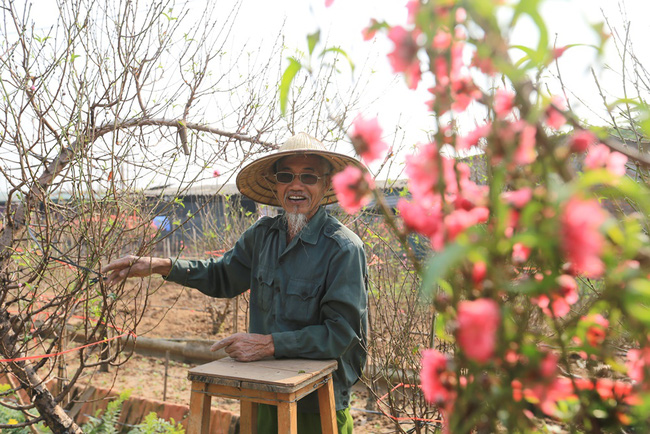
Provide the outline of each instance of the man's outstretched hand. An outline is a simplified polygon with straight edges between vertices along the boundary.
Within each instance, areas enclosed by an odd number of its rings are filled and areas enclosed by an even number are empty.
[[[230,357],[241,362],[250,362],[274,356],[274,348],[273,339],[271,335],[241,333],[236,333],[212,345],[210,349],[213,352],[223,348]]]
[[[154,273],[166,276],[171,271],[172,263],[171,259],[167,258],[141,257],[130,255],[112,262],[102,269],[102,273],[110,273],[107,277],[106,284],[112,285],[120,282],[130,277],[147,277]]]

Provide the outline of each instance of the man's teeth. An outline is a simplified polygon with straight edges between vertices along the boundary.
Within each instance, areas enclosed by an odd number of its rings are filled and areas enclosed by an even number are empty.
[[[289,199],[292,200],[303,200],[306,198],[302,196],[289,196]]]

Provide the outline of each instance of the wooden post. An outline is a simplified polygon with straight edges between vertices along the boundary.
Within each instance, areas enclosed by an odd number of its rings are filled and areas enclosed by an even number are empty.
[[[257,413],[258,407],[257,403],[250,401],[242,399],[240,402],[240,434],[257,434]]]
[[[163,397],[163,401],[166,401],[167,395],[168,370],[169,364],[170,352],[168,349],[166,352],[165,361],[164,380]]]
[[[297,402],[279,402],[277,406],[278,410],[278,434],[297,434]]]
[[[329,374],[327,378],[327,383],[320,387],[318,391],[319,408],[321,420],[322,433],[337,432],[338,428],[336,419],[335,404],[333,385],[331,374]]]
[[[210,430],[210,419],[211,397],[207,392],[207,384],[193,381],[190,402],[190,413],[188,421],[188,425],[187,434],[209,434]]]

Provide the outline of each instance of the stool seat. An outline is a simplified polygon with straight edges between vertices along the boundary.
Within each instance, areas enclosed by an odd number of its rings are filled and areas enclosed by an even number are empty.
[[[252,362],[238,362],[228,357],[190,369],[187,378],[192,381],[192,387],[190,403],[190,416],[188,422],[188,434],[207,434],[216,431],[210,431],[209,422],[211,397],[216,396],[237,399],[241,402],[240,433],[255,433],[257,426],[257,403],[263,403],[278,406],[278,423],[279,433],[296,433],[297,421],[297,401],[312,392],[318,391],[321,425],[324,434],[337,432],[334,398],[332,380],[332,373],[337,367],[336,360],[282,359],[271,359]]]

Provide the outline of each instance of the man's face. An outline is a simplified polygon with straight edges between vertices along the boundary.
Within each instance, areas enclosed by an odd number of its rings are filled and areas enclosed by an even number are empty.
[[[287,157],[280,160],[277,165],[277,172],[288,172],[295,175],[293,181],[288,184],[277,183],[277,193],[279,202],[287,213],[305,214],[308,220],[315,214],[323,197],[329,186],[329,181],[328,177],[323,175],[323,161],[320,157],[312,155],[298,155]],[[313,174],[322,177],[313,185],[309,185],[302,183],[299,176],[301,174]]]

